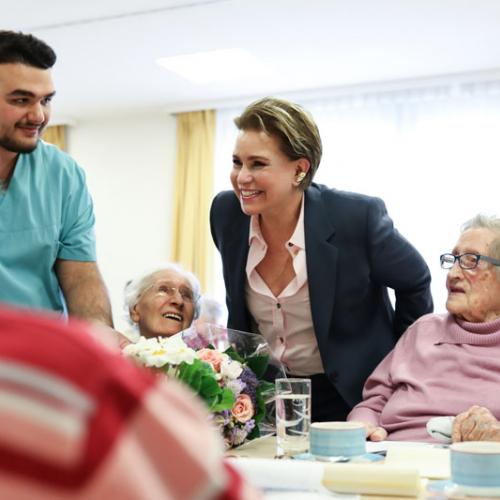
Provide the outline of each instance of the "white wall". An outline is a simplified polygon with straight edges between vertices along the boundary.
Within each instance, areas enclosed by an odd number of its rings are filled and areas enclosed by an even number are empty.
[[[123,288],[127,280],[148,267],[169,259],[172,211],[172,194],[173,190],[176,134],[174,115],[158,114],[118,116],[77,123],[68,130],[68,151],[85,170],[95,209],[98,263],[109,290],[116,325],[118,329],[127,328],[123,316]]]
[[[432,288],[436,311],[443,311],[446,297],[445,281],[446,273],[439,268],[438,255],[451,250],[458,236],[460,224],[478,212],[498,215],[498,187],[500,154],[496,145],[496,132],[500,126],[500,98],[489,94],[473,106],[473,99],[466,99],[456,110],[449,102],[450,114],[441,115],[443,104],[436,110],[419,109],[410,114],[412,118],[398,136],[380,122],[373,133],[361,119],[362,110],[348,109],[344,112],[314,109],[311,102],[305,104],[318,120],[325,144],[325,155],[316,180],[335,187],[383,197],[396,226],[420,251],[430,266],[433,277]],[[122,305],[123,288],[126,281],[145,268],[170,258],[171,228],[176,134],[174,115],[157,114],[121,116],[78,123],[69,130],[69,152],[87,172],[88,183],[95,202],[98,261],[111,295],[116,327],[125,328]],[[239,110],[218,110],[214,192],[229,188],[229,174],[235,130],[232,120]],[[214,253],[214,282],[210,293],[224,304],[224,290],[219,255]],[[336,117],[340,124],[329,123]],[[408,125],[413,129],[410,137]],[[425,101],[419,108],[428,106]]]
[[[500,179],[500,150],[498,146],[498,131],[500,127],[500,83],[492,82],[487,84],[466,82],[460,86],[443,86],[378,93],[356,94],[354,90],[352,96],[323,99],[305,99],[302,103],[314,116],[322,137],[324,152],[315,181],[342,190],[352,191],[382,198],[397,228],[420,252],[429,266],[432,277],[431,289],[436,312],[444,312],[447,295],[445,283],[447,272],[440,268],[439,255],[451,251],[458,239],[461,225],[479,212],[499,215],[498,187]],[[232,121],[243,109],[222,110],[217,116],[216,190],[230,189],[229,174],[236,131]],[[223,297],[224,290],[222,278],[216,286],[218,300]],[[220,257],[216,257],[214,267],[220,271],[214,275],[221,277]]]

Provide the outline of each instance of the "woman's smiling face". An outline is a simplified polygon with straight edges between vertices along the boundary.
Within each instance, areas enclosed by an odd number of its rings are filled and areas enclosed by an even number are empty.
[[[130,317],[138,326],[142,337],[171,336],[191,326],[194,314],[194,295],[190,283],[184,276],[173,270],[165,270],[154,274],[150,284],[141,294],[137,303],[130,311]]]
[[[238,135],[233,154],[233,166],[230,177],[234,192],[240,201],[242,211],[248,215],[264,214],[268,213],[278,215],[286,210],[292,199],[300,193],[298,188],[297,175],[307,167],[306,172],[309,164],[306,159],[291,160],[282,152],[277,138],[262,131],[250,130],[242,130]]]
[[[500,316],[500,280],[495,267],[481,259],[476,268],[469,270],[462,269],[456,261],[448,273],[447,280],[448,298],[445,306],[449,312],[462,319],[472,322],[485,322],[494,320]],[[490,246],[496,236],[494,232],[485,228],[473,228],[465,231],[460,237],[452,253],[457,256],[466,253],[473,253],[490,257]]]

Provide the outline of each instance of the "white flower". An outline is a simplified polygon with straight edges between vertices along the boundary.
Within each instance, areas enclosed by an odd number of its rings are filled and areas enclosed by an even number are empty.
[[[168,338],[152,338],[148,339],[141,337],[137,343],[126,346],[123,351],[126,356],[134,358],[147,367],[162,367],[166,365],[178,365],[183,362],[191,364],[195,358],[195,351],[191,349],[186,345],[181,336],[175,336]]]
[[[238,378],[241,374],[243,370],[242,366],[238,361],[233,360],[229,357],[228,357],[222,361],[220,369],[220,373],[223,377],[228,378],[233,380]]]
[[[196,357],[196,353],[193,349],[189,348],[180,335],[176,335],[169,338],[165,338],[161,339],[161,343],[163,348],[168,353],[169,359],[170,364],[178,365],[183,362],[190,364],[192,364]]]
[[[148,352],[152,352],[159,349],[160,345],[157,338],[146,339],[145,337],[140,337],[138,341],[134,343],[127,345],[123,350],[124,355],[128,357],[140,357],[142,353]]]
[[[227,382],[226,387],[227,389],[231,390],[231,391],[235,397],[237,397],[245,387],[247,385],[245,383],[238,379],[234,379]]]
[[[169,363],[168,356],[163,350],[159,350],[152,353],[141,353],[140,360],[143,365],[147,367],[154,367],[158,368],[163,367]]]

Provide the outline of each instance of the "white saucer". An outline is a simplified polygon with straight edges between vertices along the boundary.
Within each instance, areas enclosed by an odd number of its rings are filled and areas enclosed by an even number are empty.
[[[500,487],[489,487],[467,486],[455,484],[451,482],[444,487],[444,492],[447,498],[452,498],[475,497],[480,497],[484,498],[489,497],[500,497]]]

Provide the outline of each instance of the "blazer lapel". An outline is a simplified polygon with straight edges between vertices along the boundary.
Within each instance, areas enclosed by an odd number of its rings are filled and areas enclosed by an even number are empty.
[[[327,211],[319,190],[313,185],[305,191],[304,226],[305,234],[307,273],[312,317],[315,333],[318,341],[326,341],[329,332],[335,298],[336,268],[338,250],[332,241],[335,233],[335,229],[331,220],[331,216]]]

